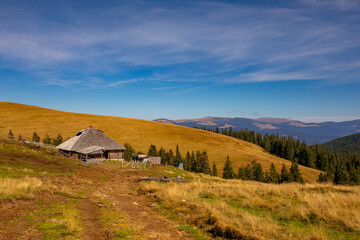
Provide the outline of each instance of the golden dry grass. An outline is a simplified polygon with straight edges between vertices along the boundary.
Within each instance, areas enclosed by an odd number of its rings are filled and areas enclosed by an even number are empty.
[[[184,155],[186,150],[207,150],[208,152],[210,161],[215,161],[219,169],[222,169],[228,154],[233,163],[235,170],[239,167],[244,166],[254,160],[262,164],[265,169],[269,168],[272,161],[279,171],[283,163],[290,167],[290,162],[270,154],[257,145],[253,144],[226,136],[197,129],[190,128],[144,120],[127,118],[73,113],[53,110],[32,106],[13,103],[0,102],[0,136],[6,137],[10,128],[17,137],[20,133],[23,138],[30,139],[35,130],[42,138],[47,134],[53,137],[60,133],[65,139],[74,135],[79,130],[92,126],[101,130],[111,138],[120,143],[130,142],[136,150],[147,152],[150,144],[154,144],[159,147],[162,146],[166,149],[172,148],[174,151],[177,144],[179,145],[182,152]],[[320,172],[316,170],[304,167],[300,167],[305,180],[314,182],[317,178]]]
[[[142,183],[141,187],[142,191],[154,192],[160,198],[162,206],[183,216],[188,222],[199,226],[208,231],[210,227],[205,225],[212,221],[209,225],[229,226],[246,238],[265,239],[360,239],[360,187],[337,186],[326,184],[268,184],[250,181],[232,180],[226,180],[204,176],[200,178],[196,175],[192,174],[195,180],[187,184],[172,183],[169,185],[156,182]]]
[[[32,197],[34,193],[42,189],[43,189],[43,183],[40,179],[32,177],[25,177],[21,178],[0,178],[0,199],[22,198],[27,198]]]

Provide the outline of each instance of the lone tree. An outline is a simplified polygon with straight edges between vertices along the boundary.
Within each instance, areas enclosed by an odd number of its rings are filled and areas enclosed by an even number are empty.
[[[38,136],[36,132],[34,132],[32,137],[32,141],[35,142],[40,142],[40,136]]]
[[[227,157],[223,171],[223,178],[226,179],[233,179],[235,176],[235,174],[233,170],[232,164],[229,158],[229,156],[227,156]]]
[[[14,139],[14,135],[11,129],[10,128],[8,135],[9,140],[10,139]]]

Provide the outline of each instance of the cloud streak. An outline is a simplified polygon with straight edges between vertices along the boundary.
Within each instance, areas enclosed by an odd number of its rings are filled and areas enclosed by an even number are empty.
[[[0,4],[2,11],[0,20],[0,66],[9,65],[22,70],[49,71],[55,74],[77,71],[85,75],[97,73],[132,75],[123,80],[106,82],[105,86],[114,87],[141,81],[155,81],[154,76],[162,75],[167,77],[157,77],[157,81],[167,81],[169,76],[174,76],[181,81],[206,81],[226,83],[257,82],[305,80],[319,80],[341,82],[360,82],[355,76],[359,76],[360,70],[353,63],[359,62],[360,40],[360,15],[357,10],[359,6],[355,1],[346,0],[329,1],[303,0],[294,5],[271,7],[264,7],[260,5],[244,5],[233,3],[210,2],[182,3],[175,10],[172,4],[128,2],[112,6],[90,7],[82,9],[69,2],[66,8],[60,8],[58,13],[49,22],[43,6],[31,5],[20,9],[13,5]],[[134,71],[144,67],[154,69],[150,73],[140,76]],[[52,79],[52,84],[67,87],[69,83]],[[83,85],[91,84],[91,80],[83,80]],[[193,77],[199,75],[203,77]]]

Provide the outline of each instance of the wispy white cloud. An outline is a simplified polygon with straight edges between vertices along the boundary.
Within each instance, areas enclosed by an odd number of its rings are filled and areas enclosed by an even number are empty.
[[[156,71],[141,79],[141,81],[167,81],[171,75],[181,80],[190,79],[194,81],[210,81],[230,83],[305,80],[322,79],[336,81],[360,81],[352,76],[360,75],[360,70],[353,62],[359,62],[359,56],[355,53],[360,47],[360,16],[352,11],[360,5],[356,1],[344,0],[323,1],[317,0],[302,0],[299,7],[268,7],[206,2],[184,3],[175,10],[171,4],[125,3],[116,6],[84,9],[73,7],[62,8],[52,22],[48,21],[45,14],[35,6],[31,6],[27,9],[9,5],[0,4],[1,9],[7,9],[0,14],[0,66],[13,64],[13,67],[41,71],[76,71],[88,75],[92,73],[109,73],[114,75],[141,67],[152,67],[167,73],[155,79]],[[122,86],[139,80],[139,79],[113,81],[105,80],[105,84],[99,84],[86,80],[88,87],[103,86]],[[342,11],[334,11],[337,5]]]
[[[76,80],[67,80],[59,79],[51,78],[53,79],[48,79],[44,81],[44,84],[47,85],[53,85],[62,87],[66,88],[74,85],[78,85],[83,83],[82,81]]]
[[[123,86],[127,84],[133,83],[144,79],[130,79],[128,80],[122,80],[113,82],[106,85],[106,87],[112,87]]]
[[[324,7],[332,9],[348,10],[352,10],[360,8],[360,2],[356,0],[300,0],[301,3],[315,7]]]

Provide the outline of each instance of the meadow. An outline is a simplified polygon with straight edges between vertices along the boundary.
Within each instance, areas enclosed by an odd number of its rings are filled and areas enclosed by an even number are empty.
[[[122,169],[120,164],[112,163],[86,167],[82,166],[76,161],[59,157],[52,151],[30,147],[13,141],[0,141],[0,227],[0,239],[188,239],[202,240],[211,239],[360,239],[360,187],[313,183],[301,184],[290,183],[286,184],[269,184],[251,181],[231,180],[183,171],[172,166],[155,166],[145,169]],[[190,182],[185,183],[177,182],[139,182],[140,176],[165,176],[172,177],[181,176]]]
[[[187,150],[205,150],[208,152],[210,163],[214,161],[217,165],[220,174],[225,162],[227,154],[229,155],[236,172],[239,167],[243,167],[254,160],[261,164],[266,171],[273,162],[279,172],[283,163],[289,168],[291,163],[288,161],[270,154],[262,148],[253,144],[237,139],[222,135],[197,129],[178,126],[150,121],[120,117],[104,116],[74,113],[59,111],[15,103],[0,102],[0,136],[6,137],[11,128],[16,138],[20,133],[24,139],[31,139],[32,135],[35,131],[42,138],[47,134],[55,138],[59,133],[66,139],[73,136],[80,130],[92,126],[101,130],[108,136],[121,144],[127,142],[131,143],[137,151],[147,152],[151,143],[159,147],[163,147],[167,150],[171,148],[174,152],[178,144],[184,157]],[[301,171],[305,180],[311,182],[315,182],[320,172],[316,170],[300,166]]]
[[[201,174],[188,173],[187,177],[193,181],[184,184],[174,183],[167,184],[156,182],[142,183],[139,191],[153,194],[156,198],[158,211],[200,229],[211,237],[232,239],[360,239],[360,187],[336,186],[328,184],[269,184],[250,181],[234,180],[226,180]]]

